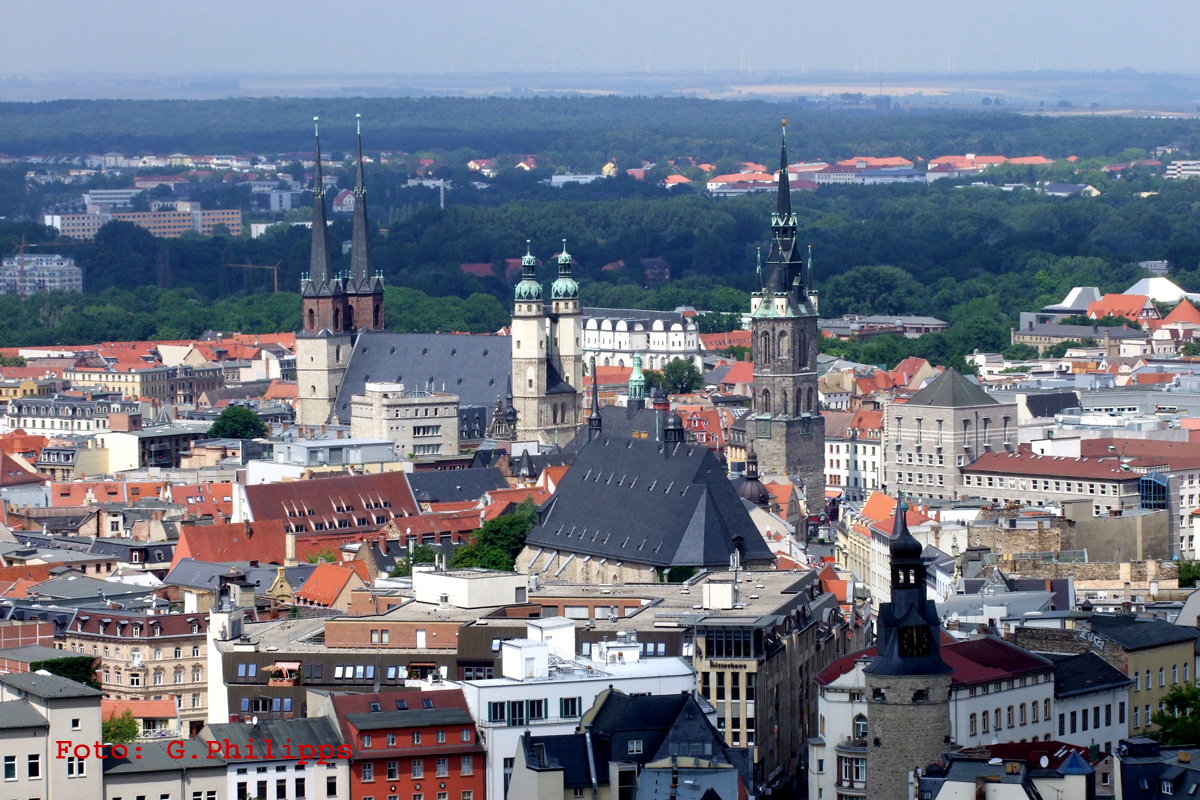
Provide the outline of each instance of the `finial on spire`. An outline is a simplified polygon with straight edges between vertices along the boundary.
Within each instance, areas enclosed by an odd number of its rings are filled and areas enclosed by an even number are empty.
[[[362,117],[361,113],[356,113],[356,131],[358,135],[361,135],[361,117]]]
[[[898,494],[897,511],[900,514],[909,510],[909,505],[905,497],[905,493],[901,490]]]
[[[314,127],[314,134],[319,137],[319,119],[318,115],[313,117]]]
[[[527,251],[526,256],[532,256],[531,249],[531,240],[527,238],[526,242],[527,246]]]

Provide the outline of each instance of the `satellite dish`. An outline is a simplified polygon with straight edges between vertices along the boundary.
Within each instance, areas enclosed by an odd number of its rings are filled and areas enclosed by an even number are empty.
[[[1047,768],[1049,764],[1049,759],[1045,754],[1040,757],[1039,763],[1041,768]]]
[[[253,725],[257,725],[258,723],[258,719],[257,715],[252,716],[252,721],[251,721]]]

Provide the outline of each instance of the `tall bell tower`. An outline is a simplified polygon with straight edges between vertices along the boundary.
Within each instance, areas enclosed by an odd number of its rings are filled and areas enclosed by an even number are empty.
[[[802,478],[809,514],[824,510],[824,419],[819,409],[816,363],[818,349],[817,296],[813,282],[811,252],[806,266],[797,241],[797,218],[792,210],[786,146],[786,119],[784,119],[777,193],[777,207],[771,216],[772,241],[766,264],[758,263],[758,288],[751,296],[751,320],[754,384],[754,410],[748,422],[747,435],[755,438],[754,446],[764,470]]]
[[[906,521],[907,503],[902,495],[897,504],[893,536],[890,546],[891,576],[891,602],[881,605],[877,619],[878,656],[864,669],[867,693],[868,723],[866,797],[881,800],[906,800],[909,796],[909,777],[917,767],[923,769],[940,758],[951,739],[949,700],[952,671],[940,657],[940,624],[934,601],[926,595],[926,566],[921,557],[922,547],[910,533]]]

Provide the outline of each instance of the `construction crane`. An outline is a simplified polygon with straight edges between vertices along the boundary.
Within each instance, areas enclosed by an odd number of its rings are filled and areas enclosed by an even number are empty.
[[[234,268],[270,270],[273,275],[274,293],[278,293],[278,272],[283,261],[279,260],[275,265],[256,265],[248,263],[246,264],[226,264],[225,266]]]

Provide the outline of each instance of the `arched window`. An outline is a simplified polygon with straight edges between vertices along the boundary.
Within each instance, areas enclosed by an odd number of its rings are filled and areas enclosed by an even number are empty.
[[[865,715],[860,714],[855,716],[853,724],[854,728],[854,739],[859,740],[867,739],[868,729],[867,719]]]
[[[810,386],[807,390],[806,403],[806,407],[809,412],[815,412],[813,390]]]
[[[317,390],[315,385],[310,385],[310,395],[312,396],[316,396]]]
[[[783,390],[782,394],[781,403],[781,407],[782,413],[786,415],[788,411],[789,407],[788,400],[788,394],[786,390]]]
[[[802,401],[801,399],[803,392],[798,392],[794,400],[794,415],[799,417],[801,413],[801,407]]]
[[[761,360],[768,363],[771,359],[771,340],[769,332],[764,331],[760,339],[760,344]]]
[[[373,310],[373,328],[378,329],[382,329],[381,320],[382,309],[380,304],[376,303]]]
[[[769,390],[763,390],[760,395],[761,405],[759,412],[767,414],[771,413],[770,396]]]
[[[307,327],[309,331],[315,331],[316,323],[316,317],[315,310],[309,307],[307,314],[308,319],[308,323]]]
[[[335,330],[340,330],[341,326],[341,312],[340,308],[335,308],[333,315],[333,326]]]
[[[776,349],[776,357],[786,357],[790,356],[788,336],[785,331],[781,331],[778,335],[775,345]],[[785,402],[785,411],[786,409],[786,400]]]
[[[354,328],[354,306],[349,306],[346,311],[346,327],[350,329]]]
[[[796,359],[798,364],[806,368],[808,367],[808,359],[807,338],[804,331],[800,331],[798,338],[798,351]]]
[[[558,425],[559,410],[558,405],[552,405],[552,424]]]

